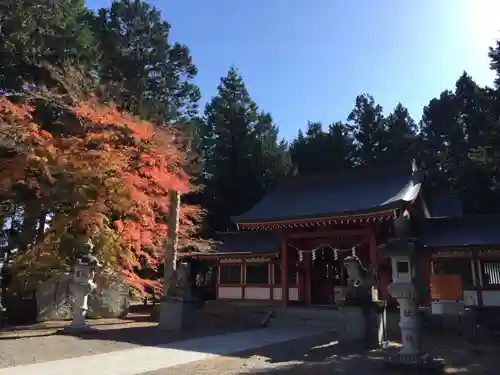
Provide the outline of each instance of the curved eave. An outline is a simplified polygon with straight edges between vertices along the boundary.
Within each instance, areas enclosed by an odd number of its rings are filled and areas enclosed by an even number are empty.
[[[216,260],[222,258],[261,258],[278,257],[278,252],[265,253],[247,252],[226,252],[224,253],[189,253],[181,254],[185,257],[190,257],[198,259]]]
[[[242,222],[236,223],[238,229],[255,230],[267,230],[304,227],[318,227],[334,224],[348,224],[361,223],[378,222],[391,219],[396,216],[396,209],[389,209],[381,211],[361,214],[338,215],[323,217],[303,218],[284,220],[277,220],[261,222]]]
[[[480,243],[474,243],[458,244],[451,242],[448,244],[424,244],[424,248],[428,249],[431,251],[438,251],[436,252],[442,251],[448,249],[467,250],[471,250],[471,251],[475,250],[490,249],[494,248],[496,252],[500,250],[500,243],[493,243],[488,242]]]

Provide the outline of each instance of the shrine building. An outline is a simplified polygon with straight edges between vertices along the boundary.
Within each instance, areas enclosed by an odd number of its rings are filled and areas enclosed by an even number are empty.
[[[403,216],[410,219],[412,235],[420,239],[422,255],[418,265],[420,275],[431,284],[434,275],[455,275],[460,281],[461,297],[465,305],[500,306],[500,216],[463,216],[460,201],[448,193],[434,193],[426,187],[426,172],[409,168],[387,168],[383,170],[353,168],[350,173],[339,176],[295,176],[283,181],[245,214],[232,218],[238,231],[218,233],[216,250],[212,253],[191,253],[192,257],[209,260],[215,265],[213,274],[216,300],[232,301],[264,301],[284,305],[321,306],[338,304],[342,300],[347,279],[342,260],[351,255],[359,257],[364,266],[373,269],[376,275],[376,291],[380,299],[391,301],[387,288],[392,274],[389,258],[376,249],[395,235],[395,221]],[[444,299],[457,297],[438,296],[430,294],[419,303],[425,305]]]

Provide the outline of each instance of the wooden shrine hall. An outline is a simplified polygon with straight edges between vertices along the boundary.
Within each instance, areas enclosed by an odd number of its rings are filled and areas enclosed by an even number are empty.
[[[429,194],[425,188],[426,173],[409,167],[380,170],[366,170],[355,167],[349,174],[338,176],[296,176],[282,182],[246,213],[233,219],[238,231],[218,233],[216,250],[212,253],[191,253],[192,257],[209,260],[215,265],[214,280],[216,300],[245,300],[274,302],[284,305],[333,305],[342,301],[347,279],[342,260],[351,255],[357,255],[365,267],[372,267],[377,277],[376,288],[379,298],[390,301],[386,286],[392,281],[390,260],[376,249],[394,235],[394,219],[403,216],[410,218],[411,225],[422,239],[423,245],[436,254],[451,248],[471,253],[465,259],[479,259],[478,251],[470,251],[468,243],[463,243],[465,234],[475,230],[470,224],[474,219],[462,217],[460,202],[449,194]],[[428,279],[436,269],[434,256],[422,257],[419,271]],[[494,238],[477,238],[474,247],[490,247],[489,258],[497,256],[491,242],[500,243],[500,233]],[[459,272],[452,266],[465,255],[454,256],[452,251],[446,258],[451,264],[449,272]],[[475,272],[477,281],[481,265],[474,264],[469,273]],[[482,220],[492,225],[499,219],[487,217]],[[498,283],[499,288],[498,303],[500,307],[500,271]],[[440,230],[444,225],[448,228],[446,233]],[[473,292],[479,293],[478,286],[474,286]],[[442,224],[445,220],[456,224]],[[430,299],[421,303],[430,303]]]

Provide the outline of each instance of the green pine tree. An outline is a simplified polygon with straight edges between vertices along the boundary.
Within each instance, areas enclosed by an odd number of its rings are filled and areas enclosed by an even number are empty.
[[[383,113],[383,109],[380,105],[376,104],[374,98],[370,95],[364,94],[356,97],[355,106],[348,117],[350,131],[353,137],[356,148],[356,152],[355,163],[359,165],[370,165],[381,164],[383,161],[383,155],[387,146],[384,141],[385,121]]]
[[[42,0],[38,1],[18,0],[5,0],[0,3],[0,89],[9,92],[20,92],[26,83],[37,86],[54,86],[58,84],[52,78],[49,66],[58,68],[70,65],[90,69],[94,66],[98,53],[98,46],[88,23],[90,15],[89,11],[85,8],[83,0]]]
[[[203,174],[205,187],[204,199],[209,215],[209,226],[213,229],[224,229],[230,227],[230,217],[247,211],[262,198],[266,190],[273,186],[277,179],[288,171],[287,158],[287,143],[279,141],[277,128],[269,114],[260,112],[256,104],[250,97],[242,78],[235,69],[231,68],[218,87],[218,92],[206,106],[204,123],[201,133],[201,154],[204,161]]]
[[[113,2],[109,8],[100,8],[93,23],[94,31],[100,43],[100,64],[98,73],[105,90],[115,102],[128,111],[159,124],[187,123],[197,114],[200,91],[193,81],[197,71],[187,46],[169,42],[170,25],[161,19],[160,11],[145,2],[138,0],[121,0]]]

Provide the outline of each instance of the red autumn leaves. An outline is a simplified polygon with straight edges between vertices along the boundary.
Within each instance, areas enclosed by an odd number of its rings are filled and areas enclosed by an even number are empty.
[[[93,99],[62,109],[55,130],[43,122],[39,124],[33,107],[12,102],[7,96],[0,99],[0,148],[4,154],[0,159],[0,203],[23,205],[25,214],[39,216],[43,213],[51,214],[51,227],[28,249],[20,249],[25,261],[45,259],[63,264],[70,261],[71,250],[64,247],[66,237],[79,238],[92,237],[103,257],[117,270],[123,273],[132,284],[140,288],[146,282],[137,277],[134,268],[145,258],[151,266],[157,264],[162,258],[164,240],[167,232],[168,190],[174,189],[184,193],[190,190],[189,177],[184,171],[186,155],[174,140],[183,135],[174,128],[164,131],[119,111],[113,106],[102,105]],[[195,231],[193,220],[197,222],[201,213],[198,207],[184,205],[181,209],[181,241],[191,238]]]

